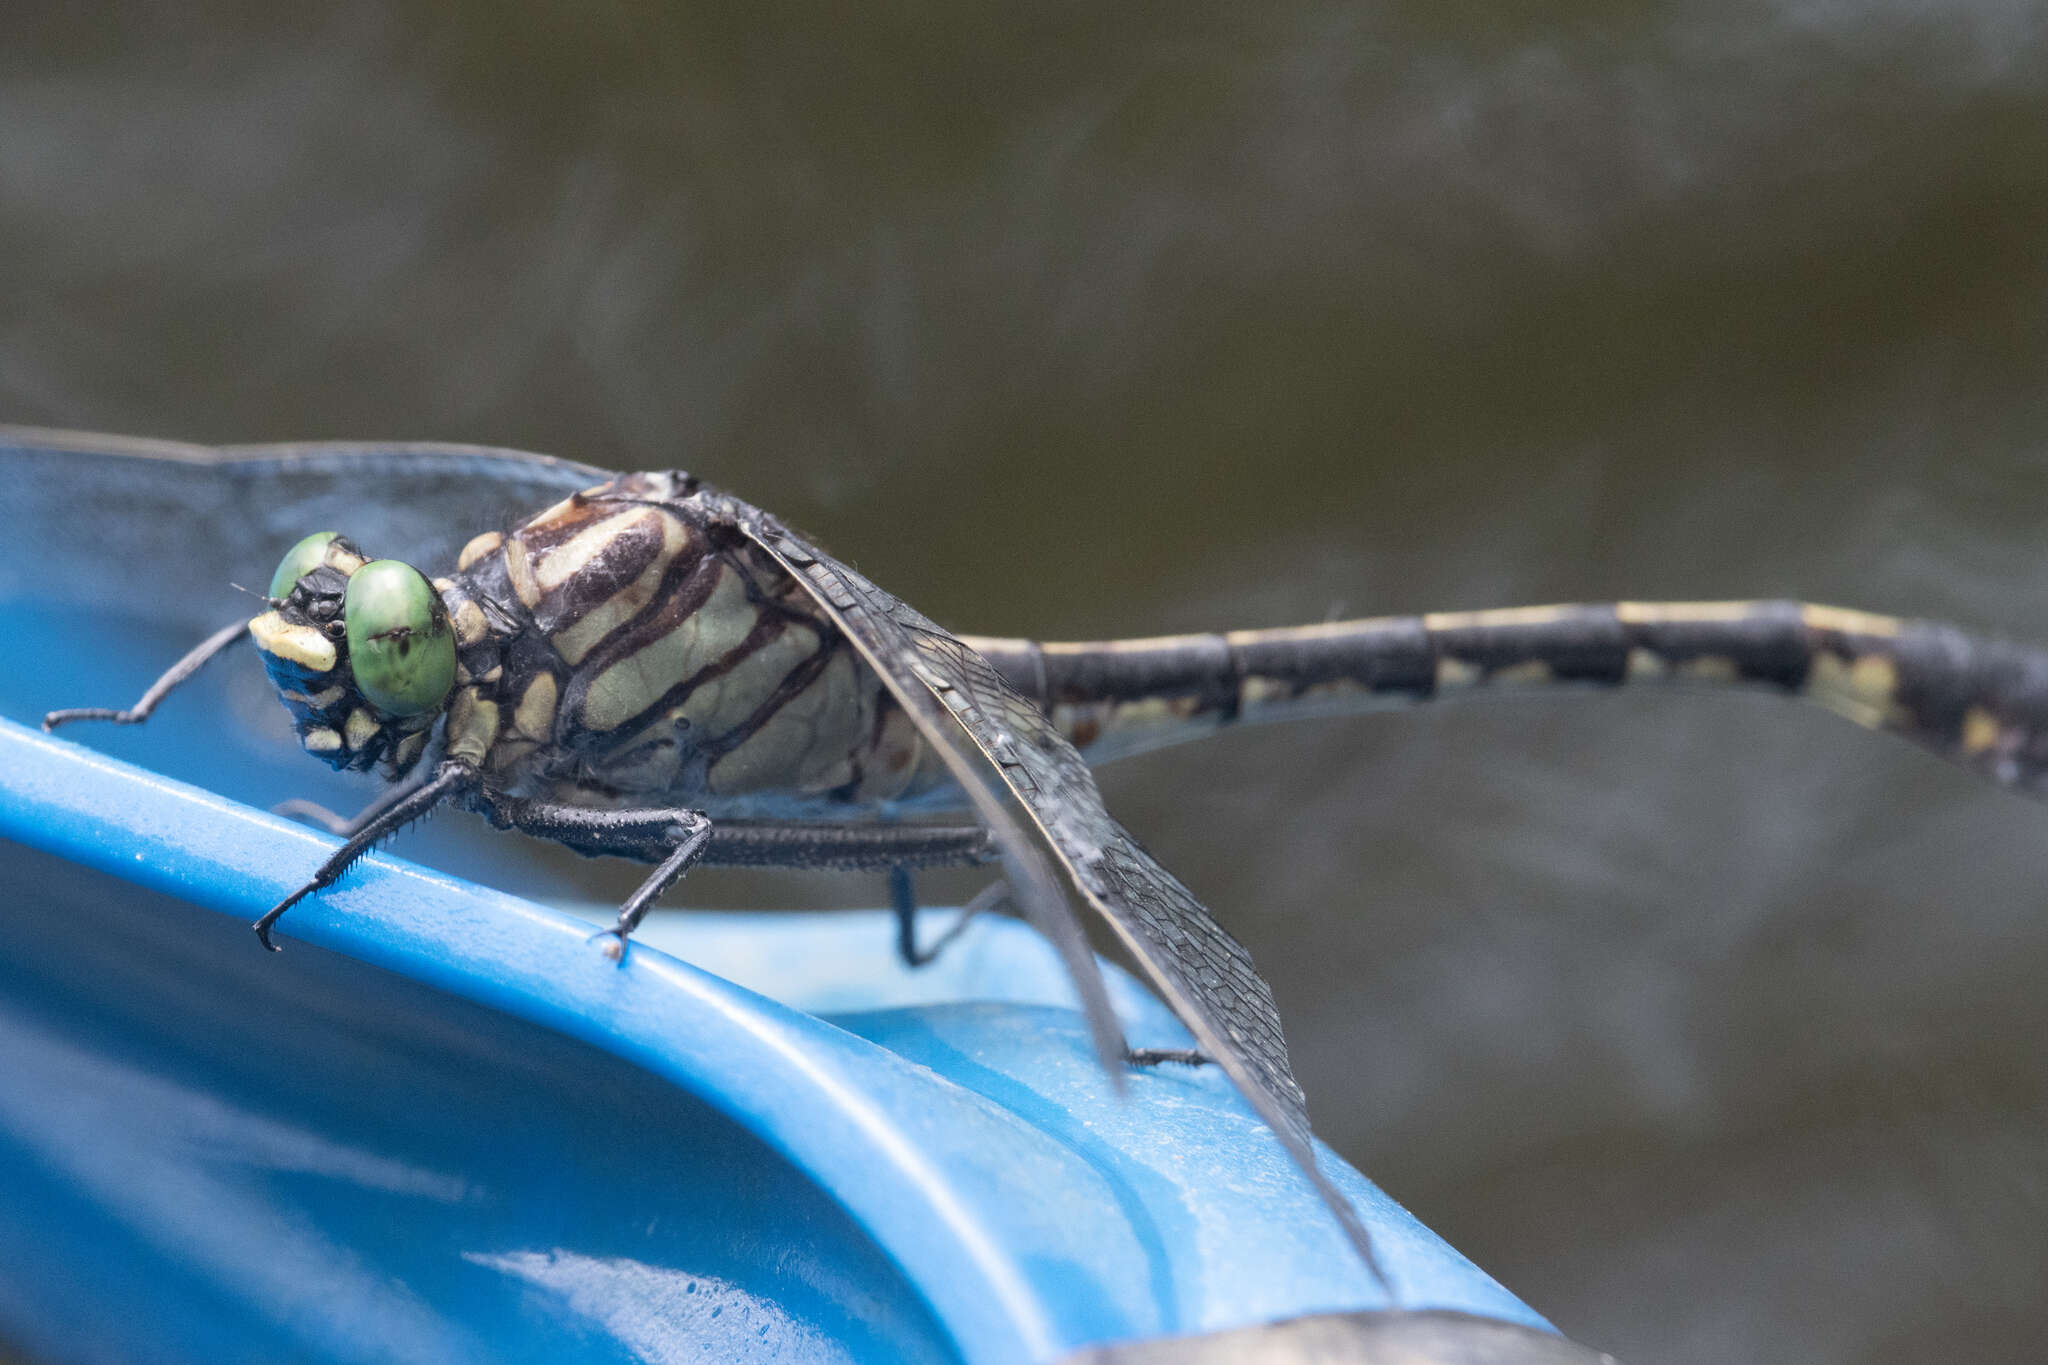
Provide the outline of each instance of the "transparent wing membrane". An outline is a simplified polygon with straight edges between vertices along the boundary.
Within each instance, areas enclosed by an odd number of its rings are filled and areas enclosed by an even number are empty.
[[[989,764],[1052,848],[1086,901],[1100,913],[1211,1059],[1227,1074],[1318,1190],[1376,1276],[1380,1274],[1368,1234],[1345,1198],[1317,1167],[1302,1091],[1293,1077],[1276,1005],[1245,949],[1106,811],[1086,763],[1033,701],[1014,689],[979,655],[921,614],[744,503],[725,498],[724,509],[738,527],[807,588],[881,676],[958,778],[1011,863],[1034,869],[1030,879],[1014,883],[1019,900],[1035,923],[1051,926],[1092,1014],[1109,1010],[1096,969],[1063,898],[1045,875],[1037,849],[989,790],[983,775]]]

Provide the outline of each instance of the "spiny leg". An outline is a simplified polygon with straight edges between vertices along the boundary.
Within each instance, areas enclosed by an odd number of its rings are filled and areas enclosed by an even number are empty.
[[[898,924],[897,950],[900,959],[913,968],[922,967],[932,961],[961,934],[973,919],[1008,902],[1011,890],[1006,882],[999,880],[982,889],[963,906],[958,918],[937,937],[927,949],[919,950],[915,937],[915,918],[917,907],[909,871],[899,866],[891,869],[891,891]]]
[[[918,908],[910,870],[899,865],[890,869],[891,897],[897,920],[897,950],[899,958],[914,969],[930,964],[978,915],[1001,906],[1009,899],[1010,889],[1001,879],[984,888],[964,906],[958,919],[944,930],[926,949],[917,948],[914,923]],[[1213,1059],[1194,1048],[1127,1048],[1123,1056],[1127,1064],[1139,1067],[1152,1067],[1165,1064],[1199,1067],[1213,1064]]]
[[[154,682],[137,702],[130,708],[70,708],[50,711],[43,717],[42,728],[47,733],[59,725],[80,720],[101,720],[119,724],[138,724],[144,722],[169,692],[196,673],[209,661],[247,634],[247,623],[238,621],[220,629],[182,657]]]
[[[322,828],[333,834],[346,838],[356,834],[389,809],[408,799],[437,776],[437,770],[424,770],[404,783],[387,788],[353,817],[344,817],[316,802],[301,798],[290,798],[271,807],[272,813]]]
[[[603,931],[615,940],[605,951],[616,960],[622,957],[626,940],[660,896],[699,860],[712,839],[712,820],[702,812],[680,808],[608,810],[526,799],[507,799],[494,802],[494,815],[520,831],[556,840],[586,853],[607,853],[644,859],[660,854],[655,871],[624,901],[613,929]]]
[[[995,855],[986,830],[979,826],[845,824],[789,822],[719,821],[702,860],[706,865],[793,868],[822,871],[887,871],[891,869],[979,865],[993,860]]]
[[[907,967],[918,968],[932,960],[930,954],[921,954],[916,945],[916,919],[918,907],[911,870],[898,864],[888,870],[891,900],[897,923],[896,949],[899,958]]]
[[[350,865],[382,839],[425,814],[446,799],[476,785],[476,770],[465,762],[445,761],[429,780],[417,786],[393,804],[375,815],[318,869],[312,879],[257,920],[252,926],[266,949],[278,951],[270,936],[272,927],[283,914],[304,897],[337,881]]]
[[[710,819],[699,812],[687,812],[694,822],[676,827],[679,842],[671,853],[627,900],[621,907],[616,925],[609,931],[616,939],[616,946],[607,945],[607,953],[616,959],[622,956],[626,939],[663,892],[681,878],[701,855],[710,837]]]

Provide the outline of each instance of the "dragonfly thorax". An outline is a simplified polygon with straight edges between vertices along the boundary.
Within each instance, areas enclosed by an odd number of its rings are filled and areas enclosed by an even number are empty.
[[[439,583],[456,632],[462,680],[451,703],[446,752],[476,765],[498,791],[578,805],[670,805],[750,817],[802,812],[848,819],[907,793],[917,779],[921,745],[871,669],[793,580],[705,507],[697,481],[676,471],[632,474],[572,496],[507,531],[480,535],[461,552],[457,573]]]

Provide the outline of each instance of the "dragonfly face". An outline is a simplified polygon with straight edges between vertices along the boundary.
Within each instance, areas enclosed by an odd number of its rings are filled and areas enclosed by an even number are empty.
[[[364,770],[380,764],[388,778],[402,777],[418,762],[454,685],[456,668],[455,636],[439,592],[415,569],[396,560],[368,560],[350,541],[330,531],[305,537],[286,553],[270,584],[271,609],[250,621],[248,631],[307,752],[338,769]]]
[[[695,480],[677,473],[628,476],[567,498],[511,528],[472,539],[452,574],[432,580],[400,561],[368,559],[349,539],[327,531],[303,538],[285,554],[270,584],[271,607],[248,628],[305,750],[335,768],[405,776],[441,730],[447,754],[476,766],[495,793],[596,807],[657,803],[706,810],[723,817],[868,819],[943,784],[911,725],[855,651],[789,576],[730,529],[712,523],[697,502]]]

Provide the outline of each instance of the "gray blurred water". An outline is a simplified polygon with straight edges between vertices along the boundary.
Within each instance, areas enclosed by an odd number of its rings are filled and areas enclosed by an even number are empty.
[[[1073,638],[1563,599],[1799,595],[2048,639],[2048,43],[2036,5],[1858,0],[1672,5],[871,6],[454,3],[333,13],[216,1],[118,12],[12,4],[0,71],[0,419],[215,441],[356,436],[505,443],[617,466],[682,464],[777,511],[940,620],[964,630]],[[1568,1333],[1636,1362],[2036,1360],[2048,1321],[2048,813],[1835,721],[1759,698],[1651,696],[1493,703],[1230,736],[1105,771],[1110,803],[1249,945],[1275,983],[1320,1132]],[[701,879],[700,904],[801,893],[801,884]]]

